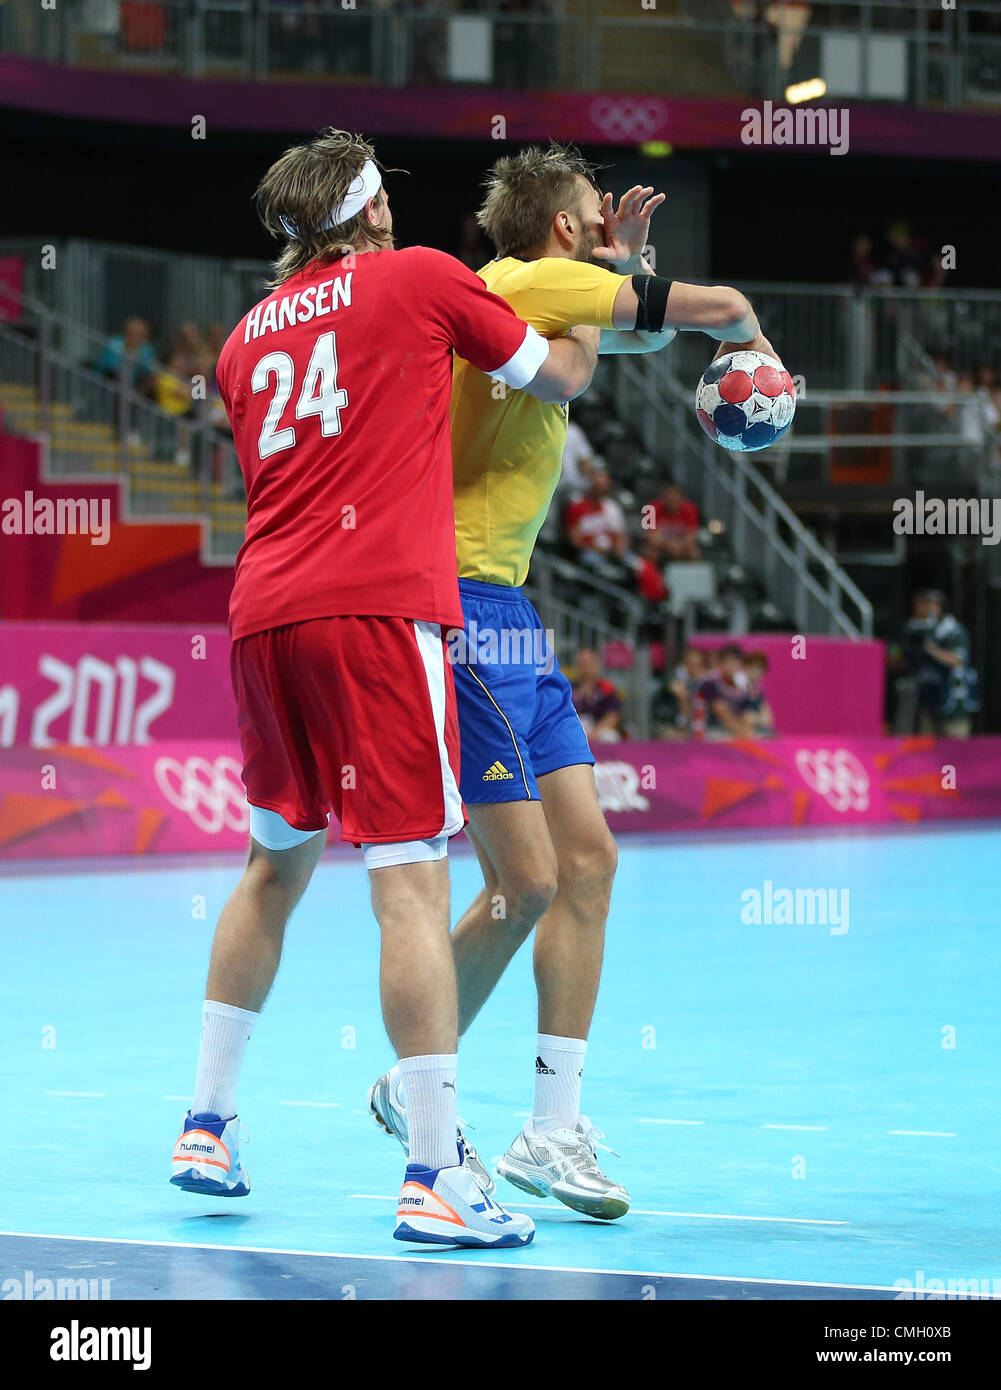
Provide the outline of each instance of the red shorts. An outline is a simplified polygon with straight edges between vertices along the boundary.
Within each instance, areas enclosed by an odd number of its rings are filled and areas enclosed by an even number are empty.
[[[238,711],[247,795],[250,804],[276,812],[292,827],[304,831],[325,829],[330,811],[341,822],[341,838],[356,845],[428,839],[457,833],[465,819],[458,787],[459,739],[452,670],[438,624],[386,617],[330,617],[293,624],[238,638],[232,646],[231,670]]]

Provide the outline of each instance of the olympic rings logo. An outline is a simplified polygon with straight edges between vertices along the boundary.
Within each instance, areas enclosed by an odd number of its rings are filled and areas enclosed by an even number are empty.
[[[191,756],[183,764],[170,757],[159,758],[154,765],[154,777],[161,793],[170,804],[188,815],[197,828],[208,834],[217,835],[224,827],[245,835],[249,830],[249,811],[239,763],[231,757],[221,755],[213,762],[198,756]]]
[[[660,131],[667,121],[667,109],[663,102],[656,99],[617,99],[602,97],[592,102],[589,112],[592,121],[607,135],[650,136]]]
[[[865,768],[856,756],[847,749],[841,748],[832,752],[826,749],[815,750],[799,749],[795,758],[797,768],[807,785],[821,796],[838,812],[867,810],[869,803],[870,781]]]

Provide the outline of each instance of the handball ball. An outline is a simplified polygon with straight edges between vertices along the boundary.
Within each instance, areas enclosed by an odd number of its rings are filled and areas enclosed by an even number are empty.
[[[796,405],[795,389],[791,376],[777,359],[757,351],[739,350],[718,358],[707,367],[698,384],[695,400],[697,418],[704,432],[722,447],[730,451],[751,452],[766,448],[780,438],[792,424]]]

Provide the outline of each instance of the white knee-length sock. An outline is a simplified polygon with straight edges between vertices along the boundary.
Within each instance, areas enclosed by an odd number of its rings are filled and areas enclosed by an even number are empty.
[[[543,1034],[537,1036],[534,1101],[531,1122],[535,1134],[543,1134],[559,1128],[573,1128],[579,1117],[582,1070],[587,1046],[586,1040]]]
[[[206,999],[203,1006],[203,1022],[194,1096],[191,1109],[192,1114],[215,1113],[226,1120],[236,1114],[236,1095],[240,1071],[253,1027],[259,1015],[255,1012]]]
[[[456,1098],[457,1054],[441,1054],[401,1058],[398,1064],[409,1135],[409,1163],[433,1169],[456,1166],[459,1161],[456,1137]]]

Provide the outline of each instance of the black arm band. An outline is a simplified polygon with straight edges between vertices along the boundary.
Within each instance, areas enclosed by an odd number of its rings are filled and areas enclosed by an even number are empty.
[[[673,282],[654,275],[636,274],[631,277],[632,285],[638,300],[635,328],[644,331],[659,332],[663,331],[669,292]]]

